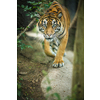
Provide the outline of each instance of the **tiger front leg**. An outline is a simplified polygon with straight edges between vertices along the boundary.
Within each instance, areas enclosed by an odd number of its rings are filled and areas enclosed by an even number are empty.
[[[45,38],[44,41],[44,51],[46,55],[54,58],[56,55],[57,54],[53,52],[52,48],[50,48],[50,44]]]
[[[65,50],[68,39],[68,34],[66,34],[62,39],[60,45],[58,49],[57,54],[53,63],[53,67],[63,67],[64,65],[63,57]]]

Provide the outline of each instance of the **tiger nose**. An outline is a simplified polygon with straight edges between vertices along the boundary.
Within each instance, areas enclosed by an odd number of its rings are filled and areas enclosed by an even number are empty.
[[[48,34],[48,36],[51,36],[51,34]]]

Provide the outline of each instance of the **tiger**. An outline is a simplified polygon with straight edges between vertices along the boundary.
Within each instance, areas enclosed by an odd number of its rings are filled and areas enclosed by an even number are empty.
[[[44,14],[44,15],[41,16],[39,20],[38,25],[39,31],[43,33],[44,39],[44,51],[46,55],[54,58],[54,60],[52,65],[54,68],[63,67],[64,65],[63,57],[65,50],[68,40],[68,31],[70,23],[70,16],[67,8],[63,6],[56,1],[54,1]]]

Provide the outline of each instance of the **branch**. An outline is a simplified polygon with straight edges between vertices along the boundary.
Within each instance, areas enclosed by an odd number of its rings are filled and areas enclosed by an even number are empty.
[[[29,27],[31,27],[34,22],[35,22],[36,18],[34,18],[24,30],[17,36],[17,38],[18,40],[20,36],[27,31]]]
[[[69,29],[73,27],[74,24],[77,20],[77,11],[70,25]]]
[[[79,3],[77,9],[76,13],[70,25],[69,29],[73,27],[74,23],[77,21],[77,17],[80,6],[80,2],[77,3]]]

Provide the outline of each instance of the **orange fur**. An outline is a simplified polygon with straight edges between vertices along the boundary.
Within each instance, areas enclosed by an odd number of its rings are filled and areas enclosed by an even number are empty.
[[[45,38],[44,40],[44,50],[46,54],[47,55],[51,57],[55,57],[55,55],[54,55],[50,52],[50,48],[48,40],[47,42]]]
[[[67,9],[67,8],[64,7],[59,4],[58,2],[54,1],[50,7],[47,11],[40,19],[40,24],[43,22],[41,22],[43,18],[48,18],[50,12],[51,14],[52,12],[55,14],[51,15],[53,17],[57,18],[57,20],[59,20],[57,23],[61,22],[62,28],[63,29],[65,29],[64,34],[64,36],[60,39],[58,40],[60,40],[60,44],[58,49],[57,52],[56,56],[53,54],[52,53],[50,48],[50,44],[45,38],[44,41],[44,50],[46,54],[47,55],[53,57],[55,57],[53,64],[59,64],[63,63],[63,57],[67,43],[68,39],[68,30],[70,23],[70,18],[69,13]],[[45,30],[44,29],[44,34],[49,34],[47,35],[54,34],[54,29],[57,29],[55,28],[57,27],[53,28],[51,23],[51,19],[49,17],[49,21],[48,21],[46,29],[45,29],[44,25],[43,27]],[[63,15],[60,19],[58,19],[58,15],[61,11]],[[60,9],[60,10],[57,9],[61,8]],[[56,13],[53,12],[58,12]]]

